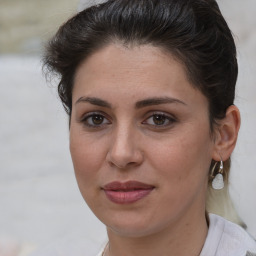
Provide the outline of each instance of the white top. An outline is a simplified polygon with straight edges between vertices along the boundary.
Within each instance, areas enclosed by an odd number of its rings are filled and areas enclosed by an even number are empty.
[[[213,214],[209,214],[210,222],[208,233],[204,246],[201,252],[200,256],[247,256],[245,255],[252,256],[256,256],[256,242],[244,229],[237,225],[233,223],[228,221],[221,217]]]
[[[209,214],[209,218],[210,222],[208,233],[204,246],[201,252],[200,256],[256,256],[256,241],[242,228],[234,223],[230,222],[219,216],[214,214]],[[97,255],[98,256],[102,256],[103,250]]]
[[[256,241],[243,229],[239,226],[233,223],[228,221],[221,217],[213,214],[209,214],[209,228],[207,237],[203,248],[201,252],[200,256],[256,256]],[[103,249],[97,254],[99,246],[96,241],[90,241],[90,239],[82,238],[69,241],[64,241],[48,248],[42,251],[34,253],[30,256],[96,256],[102,256]]]

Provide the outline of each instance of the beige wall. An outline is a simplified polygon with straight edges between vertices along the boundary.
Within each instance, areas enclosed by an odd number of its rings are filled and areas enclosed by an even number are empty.
[[[62,23],[69,17],[76,12],[79,0],[0,0],[0,54],[7,53],[37,54],[40,52],[42,43],[50,37],[58,27]]]

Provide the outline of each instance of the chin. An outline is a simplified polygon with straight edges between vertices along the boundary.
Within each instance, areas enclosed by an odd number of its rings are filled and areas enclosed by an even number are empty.
[[[138,238],[148,236],[155,232],[148,227],[142,227],[134,225],[134,223],[127,226],[122,225],[116,226],[107,226],[107,229],[108,233],[112,232],[118,235],[119,236],[123,237]]]
[[[166,227],[166,223],[165,222],[162,226],[159,222],[155,223],[150,219],[145,218],[143,215],[138,218],[138,213],[134,216],[124,215],[122,219],[120,216],[116,218],[113,217],[111,220],[107,219],[101,220],[107,227],[108,233],[112,232],[120,236],[125,237],[132,237],[137,238],[142,237],[149,236],[160,231],[161,230],[165,227]]]

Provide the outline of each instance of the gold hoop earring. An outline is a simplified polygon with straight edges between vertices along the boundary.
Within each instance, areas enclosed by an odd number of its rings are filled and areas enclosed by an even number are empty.
[[[213,178],[212,183],[212,188],[216,190],[219,190],[224,188],[223,170],[223,162],[221,158],[220,163],[218,173],[214,176],[215,169],[218,162],[215,163],[211,171],[211,177]]]

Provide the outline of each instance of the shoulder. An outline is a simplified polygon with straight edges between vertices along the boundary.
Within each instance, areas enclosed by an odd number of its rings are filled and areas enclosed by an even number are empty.
[[[245,255],[252,256],[256,256],[256,242],[244,229],[237,225],[217,215],[211,214],[209,215],[210,223],[206,244],[207,242],[209,247],[214,244],[216,248],[215,252],[217,256],[247,256]]]

